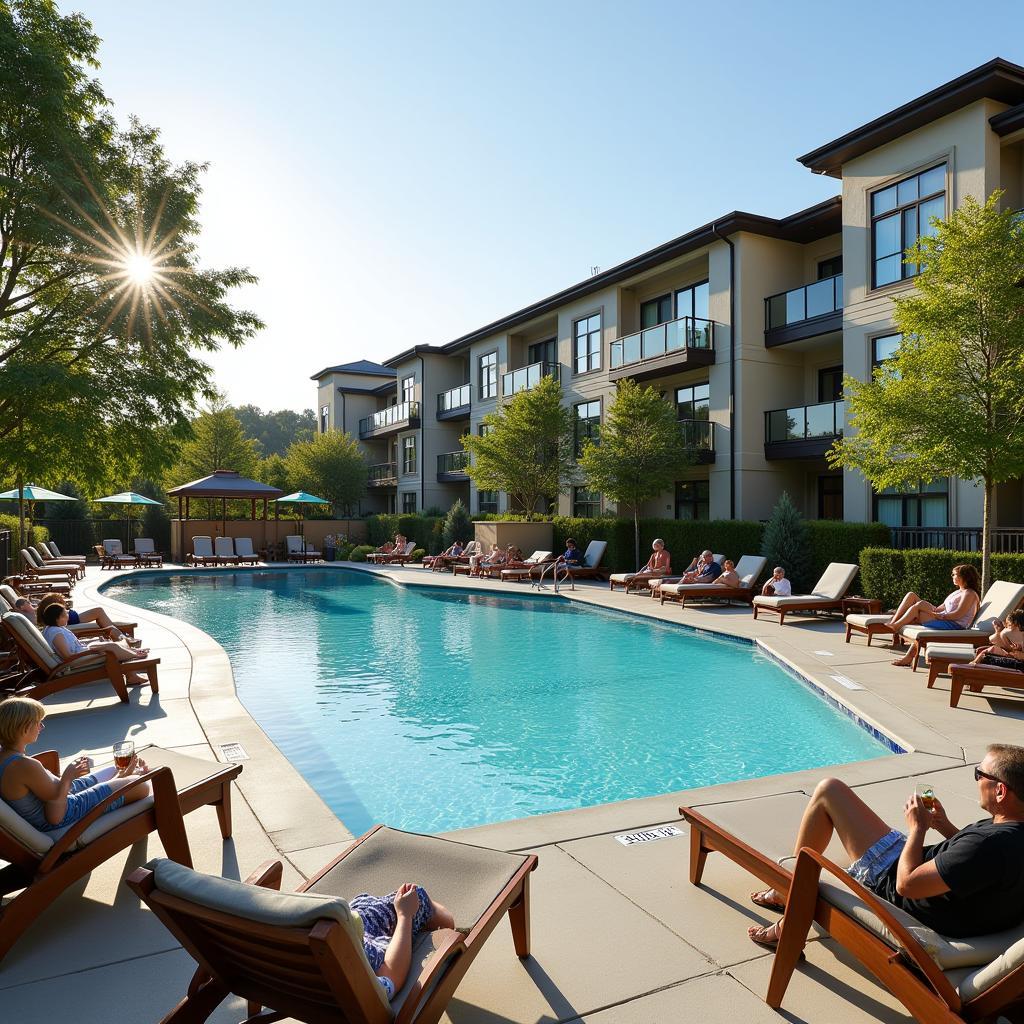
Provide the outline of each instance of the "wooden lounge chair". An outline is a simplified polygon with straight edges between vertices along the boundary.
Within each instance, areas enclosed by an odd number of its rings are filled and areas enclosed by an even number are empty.
[[[163,567],[163,554],[155,549],[155,544],[152,538],[136,538],[134,541],[134,552],[141,563],[146,566]]]
[[[240,564],[248,564],[257,565],[259,560],[253,548],[252,539],[248,537],[235,538],[235,554]]]
[[[10,611],[15,611],[15,606],[20,597],[9,584],[0,584],[0,614]],[[77,636],[82,637],[88,637],[104,635],[105,631],[100,627],[89,621],[72,625],[70,623],[67,628]],[[124,621],[120,622],[116,621],[112,624],[127,636],[134,638],[134,632],[137,627],[137,623]]]
[[[220,564],[214,553],[212,538],[208,536],[194,536],[192,539],[193,551],[186,555],[185,561],[186,565],[215,565]]]
[[[322,560],[322,553],[306,545],[304,537],[300,535],[288,535],[286,539],[288,561],[300,562],[304,563],[313,561]]]
[[[59,557],[52,554],[46,544],[29,545],[29,550],[36,555],[37,559],[45,566],[56,567],[67,567],[76,569],[79,578],[84,578],[86,560],[84,556],[74,557]]]
[[[67,582],[49,581],[44,578],[31,578],[20,575],[14,575],[4,578],[4,582],[17,592],[19,596],[30,597],[35,604],[38,598],[50,592],[59,593],[65,597],[65,603],[70,607],[72,603],[71,598],[71,587]]]
[[[168,856],[185,865],[192,863],[182,816],[210,803],[216,807],[223,838],[231,836],[231,784],[243,766],[200,759],[157,747],[143,747],[139,752],[152,770],[141,777],[151,783],[153,795],[105,814],[104,810],[122,793],[114,793],[70,828],[43,833],[36,830],[6,803],[0,800],[0,858],[12,865],[0,874],[0,894],[21,890],[0,909],[0,958],[4,957],[21,935],[62,893],[102,863],[156,831]],[[51,773],[61,774],[57,751],[49,751],[34,755]]]
[[[966,689],[973,693],[981,693],[987,686],[1015,690],[1024,690],[1024,671],[988,665],[962,664],[954,664],[949,667],[952,680],[950,696],[950,707],[958,707],[963,690]]]
[[[67,583],[72,588],[79,577],[78,567],[65,565],[57,565],[47,566],[32,552],[23,548],[21,553],[23,573],[31,579]]]
[[[648,579],[641,585],[641,589],[645,587],[649,589],[651,598],[659,598],[661,587],[668,584],[680,584],[685,574],[695,571],[698,558],[694,558],[684,571],[682,575],[678,575]],[[721,566],[724,562],[726,555],[719,553],[713,553],[711,559]]]
[[[54,558],[58,560],[73,561],[79,561],[85,564],[88,558],[84,555],[63,555],[55,541],[51,540],[43,543],[47,547]]]
[[[851,585],[858,571],[857,564],[841,563],[830,563],[810,594],[781,597],[758,595],[753,598],[753,613],[756,620],[759,612],[769,612],[779,615],[779,624],[784,624],[786,614],[841,611],[842,599]]]
[[[124,552],[122,542],[116,538],[109,538],[103,540],[101,545],[96,549],[101,561],[101,569],[127,569],[137,567],[140,563],[140,559],[137,555]]]
[[[407,564],[411,557],[416,545],[414,540],[408,540],[404,546],[402,551],[390,554],[381,554],[375,561],[376,564],[399,564],[403,565]]]
[[[499,575],[502,582],[511,581],[520,582],[538,577],[546,565],[554,560],[554,554],[550,551],[537,550],[530,556],[524,560],[524,564],[520,566],[506,567],[502,568]]]
[[[218,536],[214,542],[214,555],[217,564],[226,565],[232,564],[238,566],[239,560],[235,553],[234,548],[233,541],[231,537]]]
[[[591,540],[585,550],[582,564],[577,566],[570,565],[556,559],[550,566],[543,567],[537,581],[537,585],[541,586],[550,568],[552,580],[556,582],[569,581],[573,587],[577,579],[592,579],[607,580],[611,571],[601,565],[607,546],[606,541]]]
[[[679,808],[690,827],[690,883],[700,884],[708,853],[719,851],[784,896],[788,894],[784,925],[766,996],[767,1005],[779,1009],[813,921],[869,970],[921,1024],[945,1024],[994,1018],[1002,1008],[1024,997],[1024,926],[994,935],[965,939],[947,939],[859,885],[834,861],[805,847],[794,860],[790,846],[807,799],[804,795],[788,794],[699,808]],[[865,789],[888,789],[890,806],[876,809],[890,824],[902,824],[901,805],[914,780],[900,780]],[[956,801],[958,817],[968,817],[976,808],[976,797],[950,796],[951,783],[937,781],[954,772],[939,772],[931,777],[942,790],[947,809]]]
[[[248,1001],[249,1022],[290,1018],[309,1022],[347,1024],[432,1024],[442,1016],[463,977],[502,915],[509,914],[516,954],[524,960],[530,953],[529,874],[537,865],[537,856],[509,854],[376,826],[293,894],[280,893],[281,861],[266,863],[244,883],[200,874],[167,860],[154,860],[128,877],[127,883],[200,965],[184,999],[164,1020],[168,1023],[204,1022],[231,993]],[[360,925],[344,898],[363,892],[390,892],[401,878],[414,878],[452,910],[457,928],[423,933],[414,944],[409,978],[390,1005],[362,950]]]
[[[18,612],[8,612],[0,618],[3,627],[17,646],[21,662],[28,674],[17,695],[41,700],[47,696],[84,683],[109,680],[122,703],[129,701],[125,675],[134,672],[145,673],[154,694],[159,692],[157,668],[160,662],[159,657],[121,662],[111,652],[87,651],[79,653],[64,661],[52,650],[37,627]]]
[[[711,584],[699,584],[663,583],[658,589],[661,605],[667,600],[677,601],[684,606],[686,600],[699,598],[724,600],[728,601],[737,600],[752,604],[757,592],[757,585],[767,563],[766,557],[743,555],[737,564],[735,570],[740,579],[740,586],[734,587]]]

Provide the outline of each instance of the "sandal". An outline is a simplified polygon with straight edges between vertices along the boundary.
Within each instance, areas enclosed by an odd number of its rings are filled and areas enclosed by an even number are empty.
[[[775,950],[780,940],[783,918],[770,925],[764,926],[752,926],[748,928],[748,937],[755,943],[765,948]]]
[[[750,899],[753,904],[763,909],[766,909],[774,912],[783,913],[785,909],[785,903],[778,898],[778,893],[772,888],[759,891],[750,894]]]

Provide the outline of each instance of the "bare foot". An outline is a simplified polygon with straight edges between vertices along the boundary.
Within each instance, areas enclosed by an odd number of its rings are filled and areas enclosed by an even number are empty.
[[[147,676],[141,673],[135,672],[125,674],[125,683],[129,686],[139,686],[147,684],[149,681]]]
[[[776,948],[780,939],[783,921],[785,919],[781,918],[773,924],[766,926],[752,926],[748,928],[748,937],[754,942],[759,945],[772,949]]]
[[[891,664],[898,667],[910,667],[913,663],[914,658],[909,658],[905,656],[905,657],[893,660]]]
[[[773,887],[750,894],[750,899],[756,906],[781,913],[785,908],[785,900]]]

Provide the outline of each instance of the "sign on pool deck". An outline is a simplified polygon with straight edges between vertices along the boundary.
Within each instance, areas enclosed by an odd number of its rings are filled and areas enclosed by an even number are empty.
[[[615,840],[625,846],[632,846],[683,835],[682,830],[673,825],[668,825],[646,830],[625,833],[614,836]]]

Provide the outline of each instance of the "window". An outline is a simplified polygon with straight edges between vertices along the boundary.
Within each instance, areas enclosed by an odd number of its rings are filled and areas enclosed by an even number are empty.
[[[588,439],[597,444],[599,440],[601,417],[601,401],[594,401],[575,405],[576,418],[575,423],[575,449],[577,459],[582,453],[584,442]]]
[[[484,399],[496,398],[497,394],[498,381],[497,360],[497,352],[491,352],[479,357],[479,398]]]
[[[901,488],[888,488],[873,495],[874,519],[892,527],[944,527],[948,525],[948,478],[941,478],[927,483],[920,481],[916,484]]]
[[[673,319],[671,293],[657,298],[643,302],[640,307],[641,317],[641,329],[647,329],[669,321]]]
[[[682,420],[709,420],[709,384],[705,383],[676,389],[675,396],[677,419]]]
[[[396,495],[392,493],[387,495],[386,496],[386,510],[387,514],[396,514],[397,510],[396,505]]]
[[[478,497],[478,511],[481,513],[498,513],[498,491],[477,491]]]
[[[584,487],[573,487],[573,516],[581,518],[595,518],[601,515],[601,494]]]
[[[601,314],[597,313],[589,317],[575,321],[573,326],[574,346],[574,373],[580,374],[599,369],[601,365]]]
[[[903,251],[913,245],[920,236],[934,234],[934,229],[929,222],[931,218],[943,218],[945,214],[946,165],[944,163],[871,194],[871,211],[873,258],[872,286],[876,288],[917,275],[917,265],[903,263]]]
[[[411,402],[415,400],[415,377],[411,375],[402,379],[401,386],[401,403]]]
[[[556,347],[556,339],[552,338],[545,341],[534,343],[528,346],[528,364],[541,362],[553,364],[557,362]]]
[[[824,368],[818,370],[818,402],[823,403],[843,400],[843,366]]]
[[[818,519],[843,520],[843,478],[841,473],[822,475],[818,477]]]
[[[677,482],[675,499],[676,513],[676,518],[683,520],[709,520],[709,481],[699,481],[691,481]]]
[[[897,333],[878,337],[872,339],[872,368],[876,367],[894,356],[902,340],[902,333]]]
[[[416,512],[417,508],[417,496],[415,492],[403,492],[402,497],[402,514],[412,514]]]
[[[416,435],[402,437],[402,470],[404,474],[413,474],[417,472]]]
[[[818,262],[817,279],[821,280],[836,276],[842,273],[843,265],[843,259],[842,255],[838,255]]]
[[[676,292],[676,318],[691,317],[705,320],[709,319],[709,281],[703,281]]]
[[[329,428],[329,406],[324,405],[320,411],[320,432],[323,434],[327,433]]]

